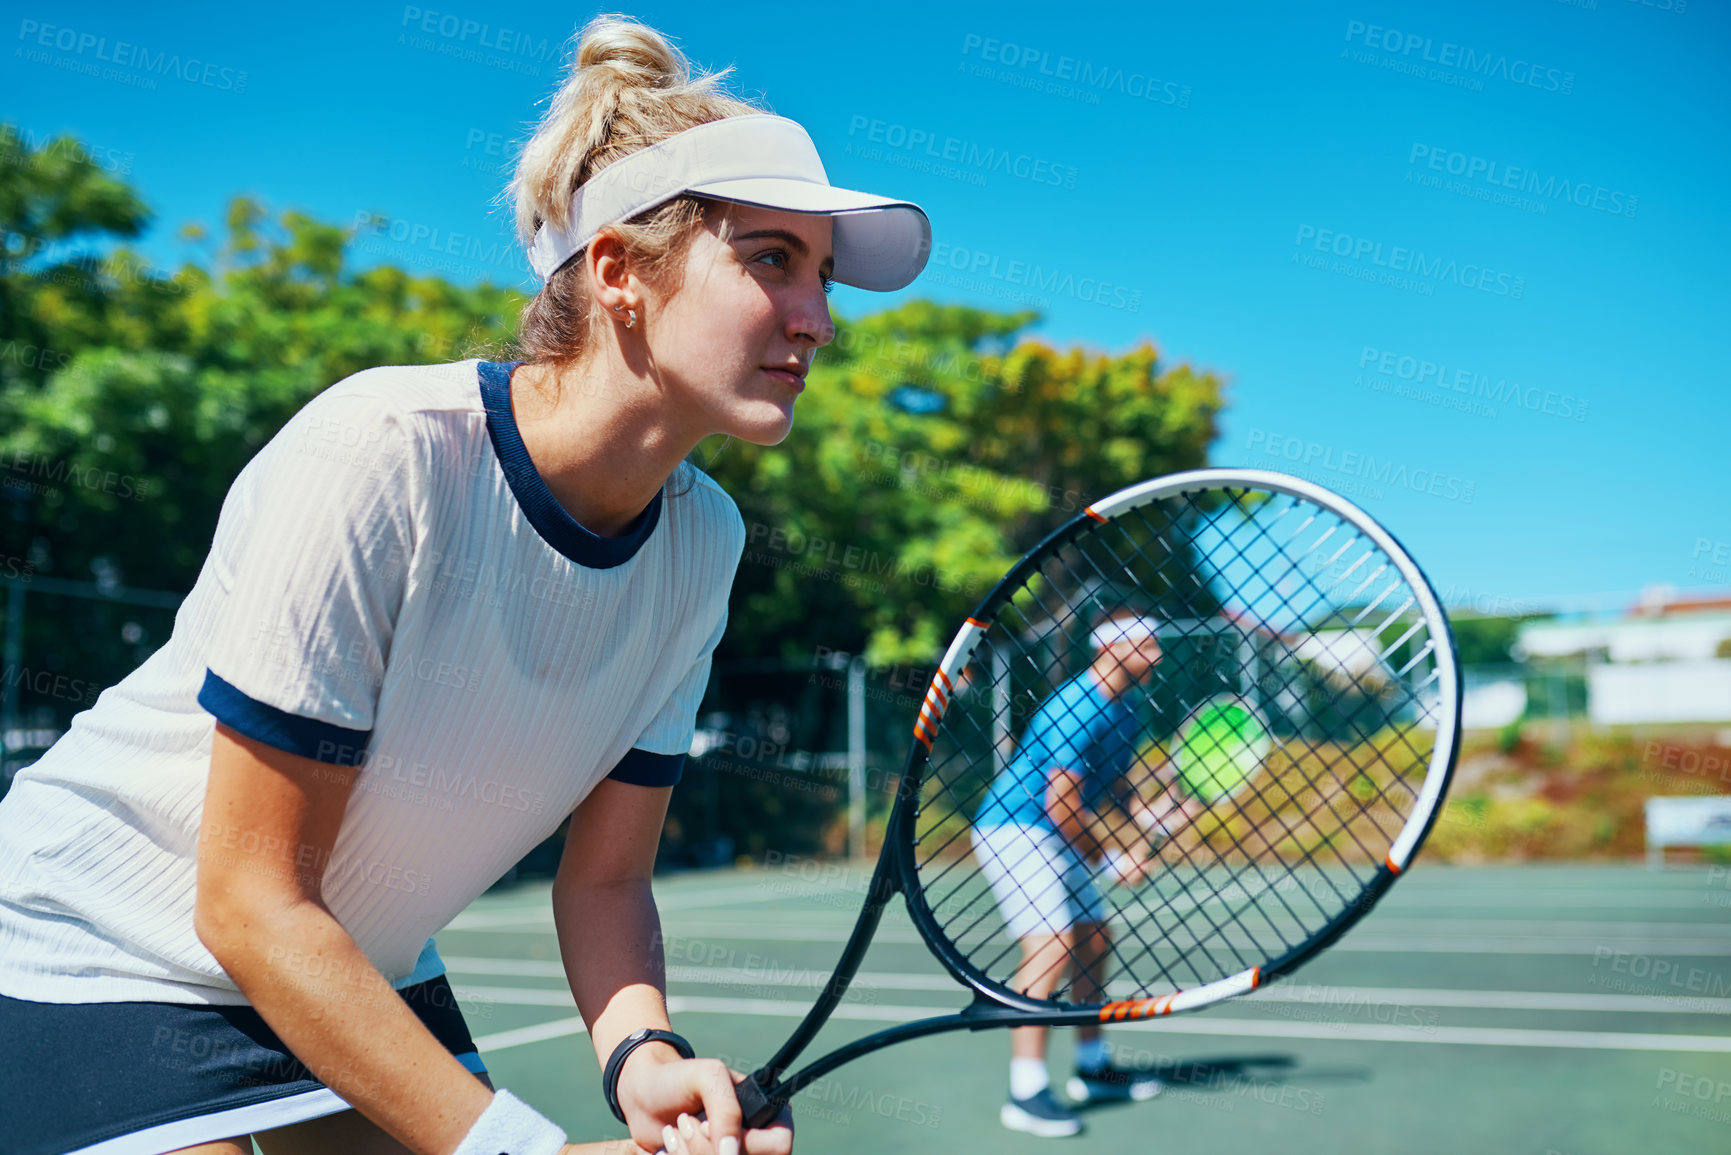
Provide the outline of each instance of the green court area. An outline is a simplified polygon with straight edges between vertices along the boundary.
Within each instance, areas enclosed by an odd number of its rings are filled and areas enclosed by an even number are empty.
[[[1442,867],[1420,863],[1358,928],[1290,980],[1198,1014],[1108,1031],[1120,1054],[1167,1069],[1171,1086],[1152,1102],[1090,1110],[1081,1140],[1040,1140],[1002,1130],[996,1115],[1006,1092],[1008,1039],[1002,1032],[947,1034],[883,1050],[840,1070],[796,1100],[797,1149],[808,1153],[1030,1151],[1094,1140],[1112,1150],[1210,1152],[1273,1146],[1283,1152],[1511,1152],[1535,1155],[1657,1155],[1731,1150],[1731,890],[1723,867],[1649,871],[1632,867]],[[866,875],[807,863],[778,868],[679,875],[658,881],[674,1023],[702,1052],[747,1070],[779,1046],[828,974],[855,919]],[[575,1140],[624,1135],[601,1101],[597,1065],[563,978],[545,884],[484,895],[436,939],[493,1077],[563,1125]],[[916,936],[898,903],[884,921],[858,982],[808,1056],[888,1025],[959,1008],[965,1000]],[[1069,1064],[1069,1032],[1059,1032],[1052,1063],[1060,1086]]]

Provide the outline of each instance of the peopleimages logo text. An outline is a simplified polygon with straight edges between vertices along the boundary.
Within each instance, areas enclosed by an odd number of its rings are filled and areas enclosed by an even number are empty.
[[[1568,420],[1585,421],[1590,405],[1589,400],[1570,394],[1529,386],[1462,368],[1451,370],[1446,363],[1366,345],[1362,347],[1358,363],[1360,370],[1373,366],[1376,373],[1498,404],[1512,406]]]
[[[1091,91],[1121,93],[1134,99],[1187,108],[1192,94],[1190,86],[1144,73],[1059,54],[1055,59],[1049,50],[1018,44],[1014,41],[985,37],[975,32],[964,35],[962,56],[970,56],[977,52],[980,60],[1022,70]]]
[[[104,63],[212,88],[239,93],[245,93],[250,73],[192,57],[183,60],[179,53],[160,51],[153,53],[145,46],[124,41],[109,42],[107,37],[69,27],[41,23],[32,19],[22,19],[17,40]]]
[[[1416,54],[1420,62],[1460,70],[1482,78],[1501,79],[1517,84],[1567,95],[1573,92],[1574,73],[1520,59],[1511,60],[1505,53],[1483,52],[1448,41],[1437,42],[1431,37],[1353,20],[1349,20],[1345,40],[1364,44],[1365,48],[1409,58]]]
[[[1013,259],[1005,260],[994,254],[938,242],[933,248],[929,266],[934,272],[947,268],[975,277],[982,277],[1054,296],[1068,296],[1083,302],[1130,312],[1139,312],[1143,295],[1141,290],[1096,277],[1076,275],[1060,269],[1048,269],[1034,263]]]
[[[1336,447],[1253,427],[1249,434],[1247,448],[1303,466],[1394,488],[1471,503],[1477,488],[1474,481],[1433,469],[1415,468],[1360,451],[1341,451]]]
[[[1301,223],[1293,244],[1302,248],[1308,241],[1314,250],[1354,261],[1366,261],[1375,266],[1435,281],[1447,282],[1516,300],[1523,298],[1525,278],[1470,262],[1464,263],[1396,245],[1386,249],[1382,241]]]
[[[1409,165],[1461,178],[1466,181],[1529,194],[1548,201],[1561,201],[1613,215],[1633,218],[1638,210],[1639,197],[1589,182],[1542,175],[1530,167],[1510,165],[1493,159],[1415,142],[1409,152]]]
[[[1036,183],[1069,189],[1076,188],[1079,169],[1046,157],[991,145],[986,146],[926,128],[885,121],[863,115],[854,115],[850,117],[849,138],[863,136],[868,143],[919,154],[929,159],[961,165],[987,173],[995,172]]]

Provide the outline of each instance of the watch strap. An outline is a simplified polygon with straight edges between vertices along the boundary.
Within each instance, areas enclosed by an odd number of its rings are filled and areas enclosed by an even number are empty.
[[[623,1123],[627,1121],[617,1098],[617,1081],[624,1062],[637,1048],[648,1043],[657,1041],[669,1044],[685,1059],[695,1058],[695,1053],[690,1043],[681,1036],[669,1030],[642,1028],[627,1036],[617,1045],[606,1063],[603,1073],[603,1090],[605,1101],[616,1118]]]

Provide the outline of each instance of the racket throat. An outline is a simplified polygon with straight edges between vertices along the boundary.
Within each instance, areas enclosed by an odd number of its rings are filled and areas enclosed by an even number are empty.
[[[747,1081],[755,1084],[760,1092],[776,1086],[783,1074],[816,1036],[847,992],[866,954],[885,907],[902,887],[887,853],[879,862],[871,878],[862,912],[835,968],[812,1008],[783,1047]],[[886,843],[895,836],[896,817],[902,809],[898,807],[886,832]],[[781,1104],[770,1100],[777,1110]]]

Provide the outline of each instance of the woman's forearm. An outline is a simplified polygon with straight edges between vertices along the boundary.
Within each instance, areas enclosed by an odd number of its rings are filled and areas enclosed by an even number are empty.
[[[624,1036],[642,1027],[666,1029],[669,1025],[665,1001],[665,968],[658,915],[648,879],[632,879],[609,883],[583,883],[554,889],[553,906],[563,963],[578,1009],[586,1024],[600,1062],[604,1063]],[[653,1044],[638,1050],[645,1053],[663,1045]]]
[[[214,928],[200,928],[215,956],[245,996],[294,1053],[324,1083],[417,1155],[449,1155],[491,1101],[492,1094],[437,1041],[329,911],[314,903],[302,902],[226,917]]]

